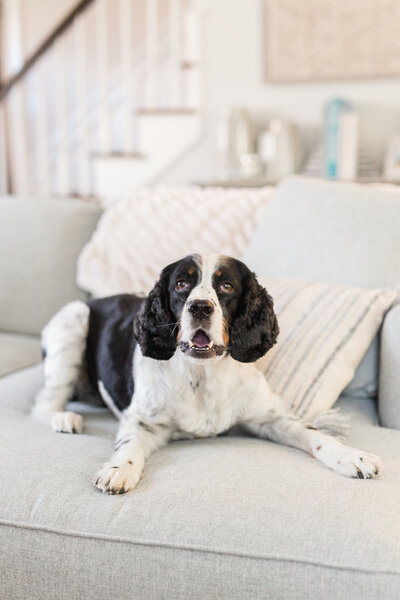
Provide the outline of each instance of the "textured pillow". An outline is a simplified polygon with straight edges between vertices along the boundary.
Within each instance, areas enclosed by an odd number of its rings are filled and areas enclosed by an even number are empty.
[[[157,187],[150,189],[144,189],[121,201],[104,214],[95,233],[80,255],[77,276],[79,285],[96,296],[104,296],[124,292],[146,294],[153,286],[162,268],[168,264],[190,253],[222,253],[237,257],[241,256],[257,223],[259,214],[274,188],[262,188],[257,190],[186,187]]]
[[[353,377],[356,369],[381,325],[385,312],[391,307],[397,296],[396,291],[380,289],[370,290],[328,283],[312,283],[294,279],[261,277],[260,281],[273,297],[280,328],[278,343],[256,364],[265,375],[273,391],[281,396],[290,410],[302,417],[309,418],[320,412],[331,408],[343,390]]]

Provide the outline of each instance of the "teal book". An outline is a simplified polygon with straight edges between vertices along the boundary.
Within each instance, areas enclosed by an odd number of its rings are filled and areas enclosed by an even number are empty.
[[[343,151],[344,136],[345,132],[343,131],[344,115],[355,112],[353,106],[349,103],[340,99],[334,99],[327,104],[325,111],[325,122],[324,126],[325,130],[325,173],[328,178],[341,178],[341,174],[343,167],[342,163],[344,158]]]

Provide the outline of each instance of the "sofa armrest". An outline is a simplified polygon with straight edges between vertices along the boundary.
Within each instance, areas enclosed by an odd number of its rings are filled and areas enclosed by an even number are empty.
[[[400,429],[400,303],[392,308],[387,314],[383,324],[381,336],[380,364],[379,387],[379,395],[378,408],[382,426]]]

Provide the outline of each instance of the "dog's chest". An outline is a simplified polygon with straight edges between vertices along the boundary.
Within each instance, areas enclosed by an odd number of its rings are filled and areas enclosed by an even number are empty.
[[[198,369],[189,371],[180,383],[178,394],[176,394],[174,403],[175,413],[174,420],[179,430],[193,436],[206,437],[218,434],[230,428],[235,423],[236,407],[232,395],[226,381],[217,376],[210,375]]]

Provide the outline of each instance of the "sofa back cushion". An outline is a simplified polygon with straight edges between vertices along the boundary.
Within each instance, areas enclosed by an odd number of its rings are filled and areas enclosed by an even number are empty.
[[[244,260],[254,271],[268,276],[291,277],[345,284],[368,288],[391,286],[400,283],[400,194],[395,187],[335,182],[296,176],[292,176],[282,182],[265,208],[258,227],[244,255]]]
[[[75,283],[77,257],[83,246],[88,240],[97,222],[100,212],[98,208],[78,200],[56,199],[37,199],[6,196],[0,198],[0,330],[21,333],[38,334],[52,315],[65,303],[78,298],[84,299],[86,295]]]

